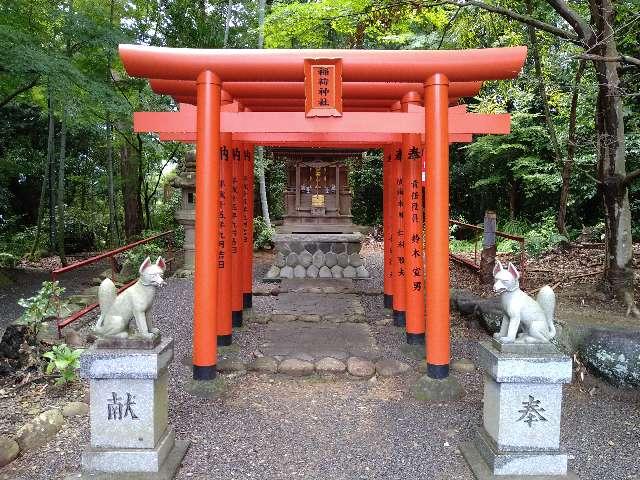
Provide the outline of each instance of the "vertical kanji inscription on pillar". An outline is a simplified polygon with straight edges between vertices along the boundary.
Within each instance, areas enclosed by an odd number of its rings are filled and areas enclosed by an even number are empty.
[[[342,59],[305,59],[304,63],[305,73],[305,112],[307,117],[317,117],[342,116]]]

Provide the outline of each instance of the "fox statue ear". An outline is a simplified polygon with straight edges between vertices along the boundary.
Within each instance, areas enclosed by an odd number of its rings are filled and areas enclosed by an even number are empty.
[[[155,264],[163,270],[163,271],[166,270],[166,266],[165,262],[163,258],[159,256],[156,261]]]
[[[514,265],[510,262],[509,262],[508,266],[508,270],[517,280],[520,276],[520,275],[518,271]]]
[[[143,270],[150,266],[151,264],[151,262],[150,257],[146,257],[146,258],[139,268],[139,273],[142,274]]]
[[[495,265],[493,270],[493,274],[494,276],[498,273],[504,268],[499,260],[496,260]]]

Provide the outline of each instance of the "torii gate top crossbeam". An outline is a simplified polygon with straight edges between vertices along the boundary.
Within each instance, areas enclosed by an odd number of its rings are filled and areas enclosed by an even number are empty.
[[[304,80],[304,58],[342,58],[342,81],[347,82],[424,82],[431,74],[442,73],[452,82],[495,80],[513,78],[518,74],[525,60],[527,49],[523,47],[433,51],[429,50],[342,50],[324,49],[294,50],[284,49],[264,50],[242,49],[191,49],[158,47],[124,44],[119,47],[120,56],[127,71],[132,76],[158,79],[195,80],[203,70],[213,71],[223,81],[289,81],[300,82]]]

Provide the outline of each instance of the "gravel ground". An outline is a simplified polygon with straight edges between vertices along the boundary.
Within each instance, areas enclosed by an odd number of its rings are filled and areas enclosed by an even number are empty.
[[[400,479],[415,478],[471,480],[471,475],[458,449],[461,443],[472,438],[476,427],[481,422],[482,400],[482,373],[455,374],[468,392],[460,402],[445,404],[422,404],[413,399],[410,388],[418,378],[415,374],[400,378],[357,381],[343,377],[327,380],[311,377],[296,380],[275,376],[250,374],[225,377],[229,392],[222,399],[210,400],[193,397],[186,392],[185,385],[190,379],[190,367],[177,360],[190,356],[191,347],[192,281],[171,278],[154,308],[154,318],[161,330],[175,339],[176,361],[170,366],[170,420],[180,438],[190,439],[191,445],[177,478],[206,480],[235,478],[288,479]],[[637,479],[639,474],[638,453],[640,446],[640,409],[637,396],[619,393],[589,378],[587,384],[575,383],[564,388],[562,443],[570,455],[570,466],[582,480]],[[23,456],[0,472],[0,479],[44,480],[59,477],[61,472],[78,469],[81,448],[88,442],[88,420],[70,422],[61,435],[38,451]],[[454,316],[452,324],[452,358],[475,358],[477,340],[486,337],[483,332],[469,328],[460,318]],[[373,327],[380,348],[393,357],[407,359],[400,351],[404,333],[392,327]],[[252,324],[233,335],[242,352],[247,352],[259,344],[264,325]],[[254,297],[256,310],[265,311],[272,307],[273,297]],[[370,296],[369,311],[381,310],[381,296]],[[367,258],[370,270],[381,271],[373,255]],[[265,256],[255,267],[261,272],[269,258]]]

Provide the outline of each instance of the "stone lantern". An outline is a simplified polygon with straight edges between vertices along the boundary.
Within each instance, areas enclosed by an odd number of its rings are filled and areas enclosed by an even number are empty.
[[[184,247],[184,265],[182,270],[183,274],[188,275],[192,274],[194,270],[195,260],[195,164],[195,150],[190,150],[185,156],[184,165],[180,173],[176,176],[172,182],[172,187],[181,189],[181,204],[180,209],[176,211],[175,216],[178,223],[184,227],[185,234]]]

